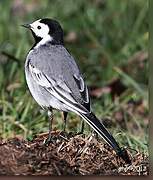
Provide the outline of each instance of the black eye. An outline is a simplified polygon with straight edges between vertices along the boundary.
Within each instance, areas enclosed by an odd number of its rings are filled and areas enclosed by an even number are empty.
[[[37,26],[37,29],[41,29],[41,26]]]

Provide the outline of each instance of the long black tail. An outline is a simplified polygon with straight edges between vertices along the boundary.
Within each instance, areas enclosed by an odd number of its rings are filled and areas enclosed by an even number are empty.
[[[107,130],[105,127],[98,119],[93,113],[88,113],[90,114],[81,114],[82,118],[99,134],[112,148],[116,151],[117,155],[118,155],[127,163],[131,163],[131,161],[128,155],[126,150],[121,148],[120,147],[119,145],[114,138]]]

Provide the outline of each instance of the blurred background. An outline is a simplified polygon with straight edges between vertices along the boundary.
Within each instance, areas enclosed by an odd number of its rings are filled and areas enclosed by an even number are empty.
[[[147,87],[148,83],[148,22],[147,18],[148,12],[148,1],[140,0],[135,1],[133,0],[87,0],[89,1],[81,0],[42,0],[6,0],[0,2],[0,102],[0,137],[5,139],[16,136],[20,136],[25,138],[31,140],[35,134],[43,133],[48,131],[48,122],[47,113],[41,110],[41,109],[32,98],[26,85],[24,71],[24,64],[26,56],[34,41],[30,33],[19,25],[34,21],[41,18],[48,17],[58,20],[64,29],[65,41],[65,45],[75,58],[82,72],[86,82],[90,90],[92,109],[99,118],[111,132],[120,144],[148,154],[148,91]],[[68,117],[67,131],[79,132],[81,125],[80,118],[71,112]],[[53,129],[62,130],[63,122],[62,117],[60,112],[54,111],[54,120]],[[84,134],[92,133],[90,127],[86,124]]]

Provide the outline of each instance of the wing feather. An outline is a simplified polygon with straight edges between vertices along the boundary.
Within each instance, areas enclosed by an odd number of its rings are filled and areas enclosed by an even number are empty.
[[[55,97],[64,103],[68,106],[74,109],[75,110],[85,114],[89,112],[85,106],[83,105],[85,104],[80,104],[73,95],[72,92],[65,82],[60,80],[58,82],[54,79],[52,79],[46,75],[37,68],[32,65],[29,62],[29,70],[33,78],[37,83],[38,84],[43,87],[50,93]],[[85,85],[81,84],[81,89],[79,90],[83,91],[80,93],[84,92],[84,86]]]

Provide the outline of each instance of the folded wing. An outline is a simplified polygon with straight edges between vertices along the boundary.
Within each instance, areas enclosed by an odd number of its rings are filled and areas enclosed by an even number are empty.
[[[80,77],[74,74],[71,78],[73,78],[73,80],[76,84],[80,93],[80,97],[82,97],[81,99],[76,97],[74,93],[72,92],[75,90],[72,90],[68,83],[62,79],[56,79],[52,77],[50,77],[39,69],[30,63],[29,64],[29,71],[34,80],[38,84],[44,88],[55,97],[69,107],[75,111],[85,114],[89,113],[90,109],[90,103],[87,86],[85,85],[82,77],[80,75]]]

